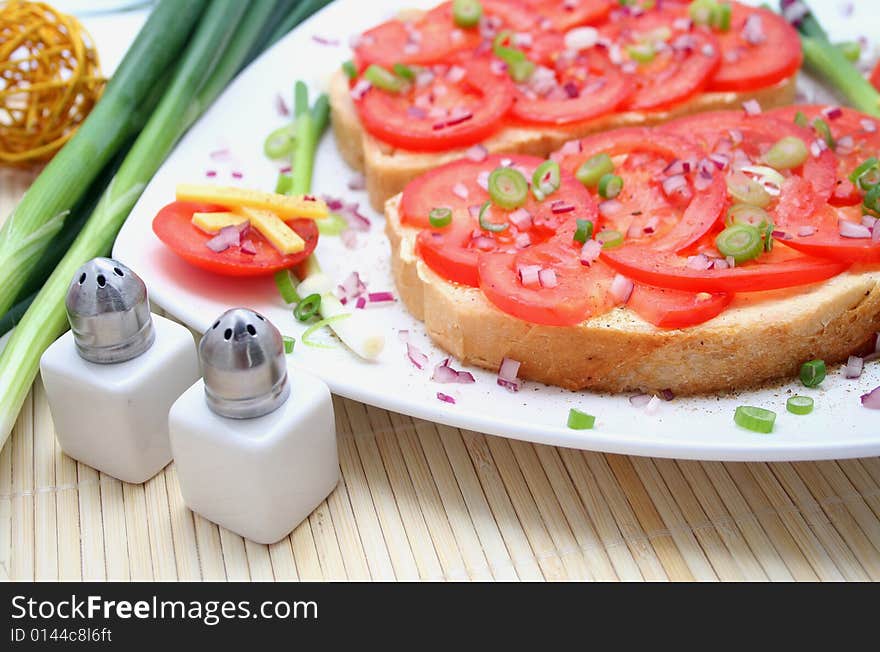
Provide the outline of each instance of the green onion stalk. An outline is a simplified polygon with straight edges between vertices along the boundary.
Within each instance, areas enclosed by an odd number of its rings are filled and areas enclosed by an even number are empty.
[[[293,293],[289,288],[289,272],[283,271],[276,274],[276,282],[286,299],[294,297],[310,297],[316,294],[321,297],[318,309],[322,324],[329,326],[344,344],[357,355],[368,360],[375,359],[384,348],[384,333],[373,326],[362,311],[352,312],[346,309],[333,292],[335,285],[329,277],[323,273],[316,256],[312,254],[300,266],[298,274],[301,281]],[[295,146],[292,157],[292,173],[283,185],[287,193],[293,195],[307,194],[311,192],[314,163],[317,147],[329,120],[329,108],[327,96],[322,94],[310,110],[306,85],[300,81],[296,83],[294,96]]]
[[[795,26],[800,33],[805,63],[808,68],[826,80],[855,108],[864,113],[880,117],[880,95],[840,48],[830,42],[827,34],[811,11],[796,22]],[[780,5],[783,11],[795,2],[793,0],[781,0]],[[798,0],[800,4],[806,6],[804,2]]]
[[[0,230],[0,315],[5,314],[19,298],[35,263],[55,236],[60,232],[72,210],[113,157],[133,134],[131,116],[150,95],[180,52],[204,9],[205,0],[162,0],[156,7],[125,56],[98,103],[70,141],[65,145],[45,168]]]
[[[7,440],[22,404],[38,371],[39,359],[43,352],[67,326],[64,300],[70,280],[77,269],[93,257],[109,254],[115,237],[145,187],[184,132],[230,80],[240,66],[231,63],[223,52],[238,51],[243,60],[251,46],[237,47],[240,25],[247,25],[246,12],[259,10],[262,3],[242,3],[237,0],[214,0],[203,15],[174,73],[168,89],[75,241],[47,281],[17,326],[0,358],[0,447]],[[259,30],[253,30],[253,39]]]

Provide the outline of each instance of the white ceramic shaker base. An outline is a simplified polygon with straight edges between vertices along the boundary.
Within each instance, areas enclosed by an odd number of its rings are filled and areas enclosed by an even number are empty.
[[[113,477],[132,483],[141,483],[151,478],[172,460],[166,417],[171,405],[200,375],[197,351],[192,334],[184,326],[154,314],[155,343],[145,353],[129,361],[113,364],[96,364],[82,359],[77,351],[72,332],[68,332],[51,345],[41,359],[41,371],[59,444],[67,455]]]
[[[271,544],[283,538],[310,514],[333,490],[339,480],[339,470],[333,406],[328,387],[315,376],[295,369],[289,369],[290,398],[275,411],[254,419],[232,419],[220,416],[210,410],[205,399],[204,382],[200,379],[172,407],[169,419],[172,447],[184,501],[190,509],[229,530],[258,543]]]

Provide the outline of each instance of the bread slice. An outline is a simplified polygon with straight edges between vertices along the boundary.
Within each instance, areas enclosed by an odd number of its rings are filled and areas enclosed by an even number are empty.
[[[777,379],[795,376],[804,361],[818,358],[834,364],[869,345],[880,328],[880,270],[857,269],[822,283],[790,290],[742,294],[721,315],[699,326],[677,330],[658,329],[623,307],[571,327],[553,327],[531,324],[500,311],[477,289],[445,281],[418,258],[414,248],[418,230],[400,223],[398,194],[385,204],[386,232],[391,244],[392,269],[398,291],[407,309],[425,323],[425,329],[434,342],[464,363],[495,370],[506,356],[521,362],[520,377],[576,390],[585,389],[614,392],[658,392],[669,389],[679,396],[747,389]]]
[[[416,152],[399,149],[377,139],[364,131],[349,91],[348,79],[340,69],[332,78],[329,91],[333,129],[338,149],[348,165],[364,174],[370,203],[376,211],[381,212],[384,204],[390,197],[402,191],[405,185],[414,178],[442,164],[462,157],[466,150],[461,149],[444,152]],[[754,99],[767,109],[792,103],[795,96],[795,76],[775,85],[749,93],[724,92],[704,93],[691,100],[664,111],[615,113],[573,126],[562,128],[536,128],[517,126],[505,127],[483,143],[490,153],[523,154],[545,157],[568,141],[596,132],[621,127],[657,124],[687,114],[705,111],[738,108],[747,100]]]

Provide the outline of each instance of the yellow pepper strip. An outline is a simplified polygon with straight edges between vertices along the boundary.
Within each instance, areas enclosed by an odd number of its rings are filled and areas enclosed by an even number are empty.
[[[305,241],[277,215],[269,211],[245,207],[241,207],[237,211],[248,220],[253,228],[260,232],[279,252],[285,255],[299,253],[305,249]]]
[[[192,214],[192,224],[199,229],[208,234],[215,234],[227,226],[238,226],[249,219],[236,213],[226,212],[197,213]]]
[[[176,200],[183,201],[219,204],[230,209],[247,208],[271,212],[283,220],[298,218],[321,219],[328,216],[328,208],[323,200],[306,195],[289,196],[242,188],[187,184],[179,184],[176,191]]]

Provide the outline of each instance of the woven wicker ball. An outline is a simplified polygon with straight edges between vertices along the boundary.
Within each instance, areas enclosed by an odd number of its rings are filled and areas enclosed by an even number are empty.
[[[0,164],[25,165],[47,161],[71,138],[77,127],[87,116],[102,92],[105,81],[102,77],[97,53],[90,37],[74,17],[62,14],[45,3],[11,0],[0,4]]]

